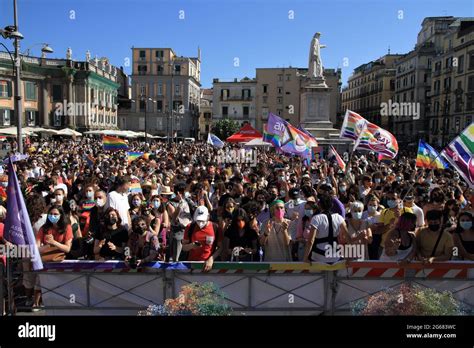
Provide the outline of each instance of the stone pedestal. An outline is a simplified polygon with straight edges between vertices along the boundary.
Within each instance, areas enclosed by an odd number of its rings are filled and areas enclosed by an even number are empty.
[[[317,138],[329,138],[331,134],[339,133],[337,129],[333,128],[332,122],[330,120],[330,94],[331,88],[328,87],[324,79],[306,79],[303,83],[301,97],[301,124]]]

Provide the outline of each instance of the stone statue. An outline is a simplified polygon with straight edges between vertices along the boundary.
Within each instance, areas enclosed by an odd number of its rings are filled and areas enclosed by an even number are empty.
[[[309,58],[309,66],[308,77],[312,79],[324,79],[323,73],[323,69],[320,49],[327,46],[320,44],[320,37],[321,35],[318,31],[314,36],[311,42]]]
[[[67,60],[71,60],[72,58],[72,50],[69,46],[66,53],[66,58]]]
[[[89,62],[91,58],[91,55],[89,50],[87,50],[86,53],[86,62]]]

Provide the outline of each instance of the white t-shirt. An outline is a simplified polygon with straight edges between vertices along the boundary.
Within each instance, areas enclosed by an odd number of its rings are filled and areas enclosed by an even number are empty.
[[[327,216],[324,214],[318,214],[313,217],[310,224],[317,229],[316,238],[323,238],[328,237],[329,231],[329,224]],[[333,235],[336,239],[339,234],[339,230],[340,226],[344,223],[344,218],[340,215],[336,213],[331,214],[332,219],[333,231]],[[314,252],[312,252],[312,260],[322,262],[335,262],[340,259],[337,257],[327,257]],[[329,243],[325,242],[317,245],[318,249],[325,251],[326,247]],[[332,252],[336,253],[337,249]],[[330,246],[333,248],[333,245]]]
[[[130,207],[128,199],[128,194],[122,194],[115,191],[113,191],[108,194],[106,208],[112,207],[118,211],[122,222],[122,226],[128,229],[129,228],[128,213]]]

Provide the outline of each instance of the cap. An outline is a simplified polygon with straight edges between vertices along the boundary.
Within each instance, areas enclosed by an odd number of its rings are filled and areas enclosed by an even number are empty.
[[[204,206],[199,206],[196,210],[194,214],[194,220],[197,221],[208,221],[209,217],[209,213],[208,209]]]
[[[295,187],[296,188],[292,188],[289,190],[289,194],[290,198],[294,199],[295,198],[299,196],[300,194],[300,189]]]

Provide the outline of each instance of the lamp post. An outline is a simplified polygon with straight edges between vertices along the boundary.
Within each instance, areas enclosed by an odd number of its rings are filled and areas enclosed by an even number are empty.
[[[145,101],[144,115],[145,119],[144,117],[145,138],[145,143],[147,143],[147,131],[148,129],[147,124],[147,109],[148,101],[150,101],[154,103],[156,103],[156,100],[153,100],[152,98],[144,96],[145,95],[140,95],[140,101]],[[134,103],[136,102],[132,98],[131,102]]]
[[[0,34],[5,38],[14,39],[14,46],[15,50],[14,54],[15,60],[14,68],[15,74],[15,104],[16,114],[18,115],[17,130],[17,134],[18,152],[23,154],[22,131],[22,120],[23,116],[21,100],[22,100],[21,77],[21,69],[20,46],[19,41],[23,39],[23,35],[18,31],[17,1],[18,0],[13,0],[14,16],[14,26],[8,26],[4,29],[0,30]]]

